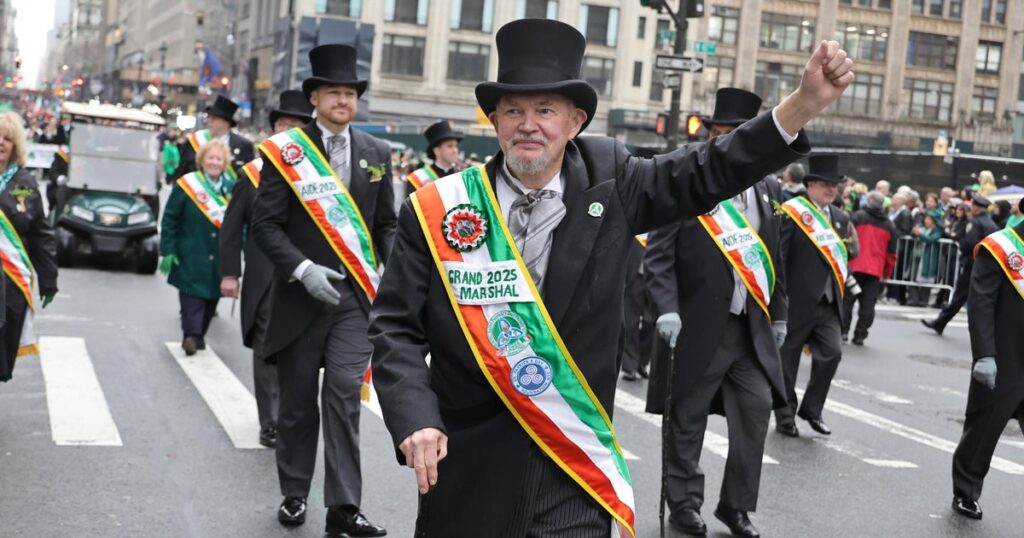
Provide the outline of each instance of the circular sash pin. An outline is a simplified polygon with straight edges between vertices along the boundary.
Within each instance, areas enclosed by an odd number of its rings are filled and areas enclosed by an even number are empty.
[[[602,216],[604,211],[604,206],[599,202],[594,202],[589,206],[588,213],[591,217],[598,218]]]

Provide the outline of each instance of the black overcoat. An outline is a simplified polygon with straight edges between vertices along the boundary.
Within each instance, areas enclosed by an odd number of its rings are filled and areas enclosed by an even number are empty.
[[[220,269],[222,277],[243,277],[241,258],[244,250],[244,275],[242,282],[240,303],[243,340],[245,346],[252,347],[257,308],[270,288],[274,273],[273,267],[269,260],[252,237],[253,208],[257,189],[245,175],[241,174],[232,192],[232,197],[225,212],[220,233]],[[267,162],[266,166],[273,166]]]

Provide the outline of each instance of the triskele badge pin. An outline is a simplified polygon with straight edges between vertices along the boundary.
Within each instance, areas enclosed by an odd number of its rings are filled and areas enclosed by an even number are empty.
[[[604,205],[598,202],[594,202],[589,206],[588,213],[591,217],[598,218],[602,216],[604,211]]]

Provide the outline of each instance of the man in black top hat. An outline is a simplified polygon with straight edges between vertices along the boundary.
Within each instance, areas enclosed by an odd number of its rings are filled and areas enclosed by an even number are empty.
[[[707,528],[700,514],[704,498],[704,476],[699,463],[709,412],[726,415],[729,427],[729,450],[716,515],[738,536],[758,536],[747,514],[756,510],[764,445],[772,408],[785,405],[786,398],[778,347],[786,334],[787,303],[779,247],[781,222],[771,202],[780,203],[782,186],[770,175],[732,198],[730,203],[749,222],[749,230],[761,239],[777,275],[765,309],[759,305],[718,242],[696,218],[652,231],[644,260],[645,276],[657,315],[656,330],[675,353],[675,368],[671,383],[670,436],[667,462],[667,497],[672,525],[683,532],[704,534]],[[702,120],[712,139],[724,136],[758,115],[762,100],[756,94],[736,88],[722,88],[717,91],[714,116]],[[655,354],[648,394],[647,411],[664,414],[669,373],[668,352]],[[749,270],[769,272],[770,268],[743,254],[758,252],[751,249],[740,253]]]
[[[835,42],[822,44],[807,65],[800,89],[775,108],[711,144],[694,144],[652,159],[633,158],[622,143],[606,137],[577,137],[595,117],[598,93],[579,76],[586,40],[575,28],[555,20],[523,19],[508,23],[497,32],[498,82],[484,82],[476,87],[477,102],[493,123],[502,150],[485,167],[501,211],[520,225],[515,246],[532,253],[530,274],[565,345],[602,408],[610,415],[617,379],[627,261],[624,255],[636,234],[705,212],[810,150],[801,126],[839,97],[852,78],[851,63]],[[453,309],[410,200],[421,195],[417,192],[401,209],[394,251],[373,306],[370,334],[374,347],[374,383],[401,463],[414,469],[420,496],[416,536],[609,536],[613,516],[535,443],[482,374]]]
[[[780,349],[788,405],[775,409],[776,430],[785,436],[798,437],[799,433],[794,418],[795,414],[807,421],[812,429],[823,435],[830,435],[831,430],[822,418],[822,412],[829,389],[842,355],[841,324],[844,293],[848,292],[845,281],[840,281],[817,244],[803,232],[790,217],[783,218],[780,248],[784,263],[788,300],[787,333]],[[822,215],[841,240],[848,244],[855,242],[847,213],[833,204],[838,192],[838,185],[846,180],[838,171],[838,155],[814,155],[809,158],[809,169],[803,180],[807,190],[803,195]],[[801,353],[808,343],[812,354],[812,368],[806,391],[798,411],[795,389]],[[810,212],[801,212],[801,218],[809,224],[814,216]],[[838,263],[845,265],[847,260],[837,259]]]
[[[432,161],[420,169],[414,171],[407,176],[406,195],[410,194],[420,187],[432,181],[455,173],[459,171],[457,165],[459,153],[459,142],[463,139],[463,134],[452,129],[448,121],[442,120],[433,124],[426,129],[424,135],[428,143],[426,154]]]
[[[253,369],[255,393],[260,427],[260,444],[273,448],[277,437],[276,426],[278,383],[274,358],[263,353],[263,343],[269,321],[270,305],[268,294],[273,277],[273,267],[255,241],[244,239],[246,229],[251,227],[253,219],[253,206],[264,161],[259,157],[242,167],[223,219],[220,236],[221,292],[224,297],[241,298],[241,322],[244,345],[253,349]],[[279,106],[268,114],[274,134],[296,127],[300,127],[312,121],[313,107],[302,91],[288,90],[281,93]],[[245,253],[244,278],[241,260],[243,248]]]
[[[238,105],[229,99],[221,95],[217,95],[215,102],[206,108],[207,117],[205,130],[209,134],[208,139],[218,139],[225,143],[231,149],[230,167],[237,173],[242,166],[255,158],[255,152],[253,142],[242,136],[231,131],[237,123],[234,118]],[[203,130],[198,130],[188,137],[185,142],[179,146],[180,156],[179,166],[168,179],[168,183],[172,183],[180,177],[197,169],[196,157],[198,150],[207,139]]]
[[[366,335],[369,298],[354,276],[346,274],[345,265],[277,166],[264,166],[253,212],[253,234],[274,267],[276,275],[270,291],[271,311],[262,351],[276,356],[280,390],[277,451],[278,475],[284,500],[277,513],[280,523],[293,526],[305,521],[306,500],[314,472],[321,415],[316,396],[321,395],[325,466],[324,499],[328,509],[326,525],[327,536],[385,536],[386,530],[369,522],[360,512],[362,486],[359,447],[360,391],[372,349]],[[351,127],[359,97],[367,88],[367,81],[356,76],[356,50],[349,46],[333,44],[314,47],[309,53],[312,75],[303,82],[303,91],[316,109],[316,119],[300,128],[350,194],[372,239],[376,261],[386,264],[396,228],[388,144]],[[310,158],[299,148],[300,160]],[[322,389],[318,378],[323,367]]]
[[[992,204],[987,198],[979,194],[974,194],[969,202],[968,221],[965,233],[959,240],[961,270],[955,285],[953,295],[949,302],[934,320],[921,320],[922,324],[941,336],[946,326],[967,302],[969,294],[971,278],[974,262],[975,248],[980,241],[992,233],[999,229],[989,214],[988,209]]]

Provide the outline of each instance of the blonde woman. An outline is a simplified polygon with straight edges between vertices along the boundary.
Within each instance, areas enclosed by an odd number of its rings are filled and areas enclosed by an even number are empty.
[[[988,170],[984,170],[980,172],[978,177],[979,187],[978,193],[986,197],[997,190],[997,188],[994,176],[992,172]]]
[[[38,355],[30,319],[39,304],[33,297],[37,288],[43,309],[52,301],[57,292],[57,278],[56,247],[52,228],[45,216],[38,184],[24,166],[26,159],[26,142],[23,119],[14,112],[0,114],[0,212],[4,213],[0,228],[0,255],[4,259],[3,284],[0,296],[5,302],[0,330],[0,382],[11,379],[16,358]]]
[[[163,257],[160,267],[161,272],[168,275],[168,282],[179,290],[180,313],[183,334],[182,347],[187,355],[193,355],[198,350],[205,349],[205,335],[216,309],[220,295],[219,240],[221,223],[234,183],[225,173],[231,154],[227,146],[219,140],[212,140],[200,149],[196,157],[197,171],[186,174],[178,178],[168,199],[162,219],[160,252]]]

